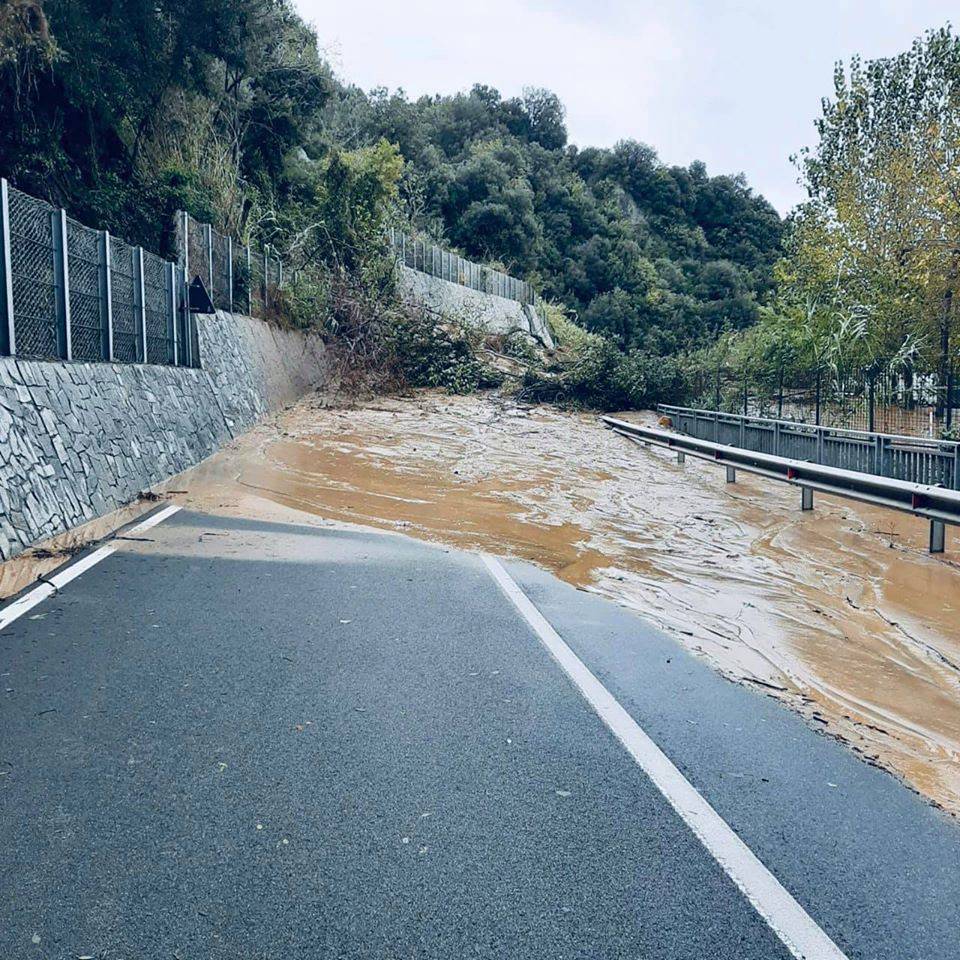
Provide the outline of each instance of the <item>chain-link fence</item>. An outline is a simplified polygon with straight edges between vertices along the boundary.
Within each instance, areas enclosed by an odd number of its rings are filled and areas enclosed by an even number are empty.
[[[411,269],[437,277],[482,292],[518,301],[524,304],[535,304],[536,294],[531,284],[462,257],[431,242],[418,238],[391,227],[387,236],[399,263]]]
[[[692,398],[699,408],[757,417],[763,417],[842,429],[931,438],[952,437],[960,430],[960,378],[956,369],[950,369],[945,376],[937,371],[918,369],[890,370],[888,366],[877,364],[874,368],[839,371],[833,369],[746,371],[722,367],[712,371],[701,371],[691,391]]]
[[[259,247],[241,244],[213,229],[211,225],[199,222],[182,210],[177,215],[178,262],[190,282],[199,276],[215,308],[231,311],[239,311],[263,318],[272,312],[279,299],[278,294],[284,283],[283,264],[269,246]]]
[[[196,326],[189,309],[183,272],[175,265],[103,231],[93,229],[67,216],[64,211],[16,190],[0,178],[0,353],[30,358],[87,361],[130,362],[199,366]]]

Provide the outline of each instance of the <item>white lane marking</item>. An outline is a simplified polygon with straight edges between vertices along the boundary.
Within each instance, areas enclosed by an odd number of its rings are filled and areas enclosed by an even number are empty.
[[[845,955],[744,843],[568,646],[524,593],[497,559],[484,554],[482,558],[493,578],[538,636],[543,644],[600,717],[791,953],[797,960],[847,960]]]
[[[109,543],[92,552],[70,566],[51,577],[12,603],[0,610],[0,630],[4,629],[49,597],[86,571],[116,551],[116,546]],[[139,534],[157,525],[180,510],[179,505],[169,505],[128,530],[124,534]]]

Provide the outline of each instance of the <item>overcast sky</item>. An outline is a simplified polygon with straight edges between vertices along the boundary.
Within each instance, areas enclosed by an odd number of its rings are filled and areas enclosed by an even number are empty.
[[[495,86],[507,97],[529,85],[555,90],[566,106],[570,139],[579,145],[609,146],[623,137],[649,142],[666,162],[682,164],[701,158],[712,174],[742,172],[783,214],[803,196],[788,156],[814,140],[813,122],[822,96],[831,93],[833,63],[858,52],[866,57],[891,55],[908,47],[915,35],[946,23],[955,5],[942,0],[657,0],[416,0],[294,0],[302,14],[316,27],[321,43],[341,76],[363,87],[401,87],[411,95],[465,90],[477,82]]]

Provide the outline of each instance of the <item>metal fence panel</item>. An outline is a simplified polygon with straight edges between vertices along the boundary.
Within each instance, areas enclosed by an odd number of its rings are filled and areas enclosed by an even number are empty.
[[[960,443],[842,429],[709,411],[661,405],[658,409],[670,417],[676,431],[702,440],[830,467],[877,475],[916,483],[960,489]]]
[[[211,235],[213,259],[213,289],[210,294],[214,304],[218,309],[227,310],[230,304],[230,275],[229,244],[227,238],[213,230]]]
[[[71,329],[72,359],[92,361],[108,359],[105,355],[103,345],[107,319],[104,313],[101,297],[100,273],[101,269],[100,248],[100,233],[68,217],[67,222],[67,247],[69,267],[69,293]]]
[[[167,278],[167,266],[166,261],[144,250],[143,259],[143,280],[147,341],[147,362],[159,364],[172,364],[174,360],[173,343],[170,329],[173,305],[170,301],[170,290]]]
[[[497,295],[526,304],[535,304],[536,296],[531,284],[468,260],[435,244],[420,240],[392,227],[388,233],[388,240],[399,262],[408,268],[492,295]]]
[[[56,293],[54,271],[54,252],[53,233],[55,212],[54,208],[15,189],[9,188],[9,209],[11,244],[11,276],[17,353],[22,356],[44,358],[58,356],[56,325]]]
[[[202,280],[205,286],[209,288],[210,262],[205,226],[191,217],[187,217],[187,249],[189,260],[189,275],[186,280],[188,284],[198,275]]]
[[[136,249],[118,238],[111,237],[111,256],[110,261],[113,340],[113,357],[120,362],[136,362],[141,356],[141,333],[135,293],[136,272],[135,267]]]
[[[264,311],[264,264],[263,257],[256,252],[252,252],[249,274],[251,313],[255,316],[262,316]]]

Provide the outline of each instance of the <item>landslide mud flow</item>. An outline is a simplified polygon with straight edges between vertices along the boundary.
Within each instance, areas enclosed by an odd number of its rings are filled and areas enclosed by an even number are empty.
[[[454,398],[430,394],[347,409],[325,409],[315,400],[306,400],[174,482],[190,492],[177,500],[207,511],[274,516],[291,508],[316,517],[396,530],[430,540],[519,557],[538,563],[568,581],[631,607],[713,662],[724,673],[781,697],[954,813],[960,813],[960,576],[955,545],[940,559],[924,554],[926,527],[917,519],[818,496],[814,513],[800,513],[798,489],[742,475],[735,485],[725,485],[722,470],[690,459],[681,467],[665,451],[641,447],[601,427],[596,417],[541,408],[529,410],[495,398]]]

